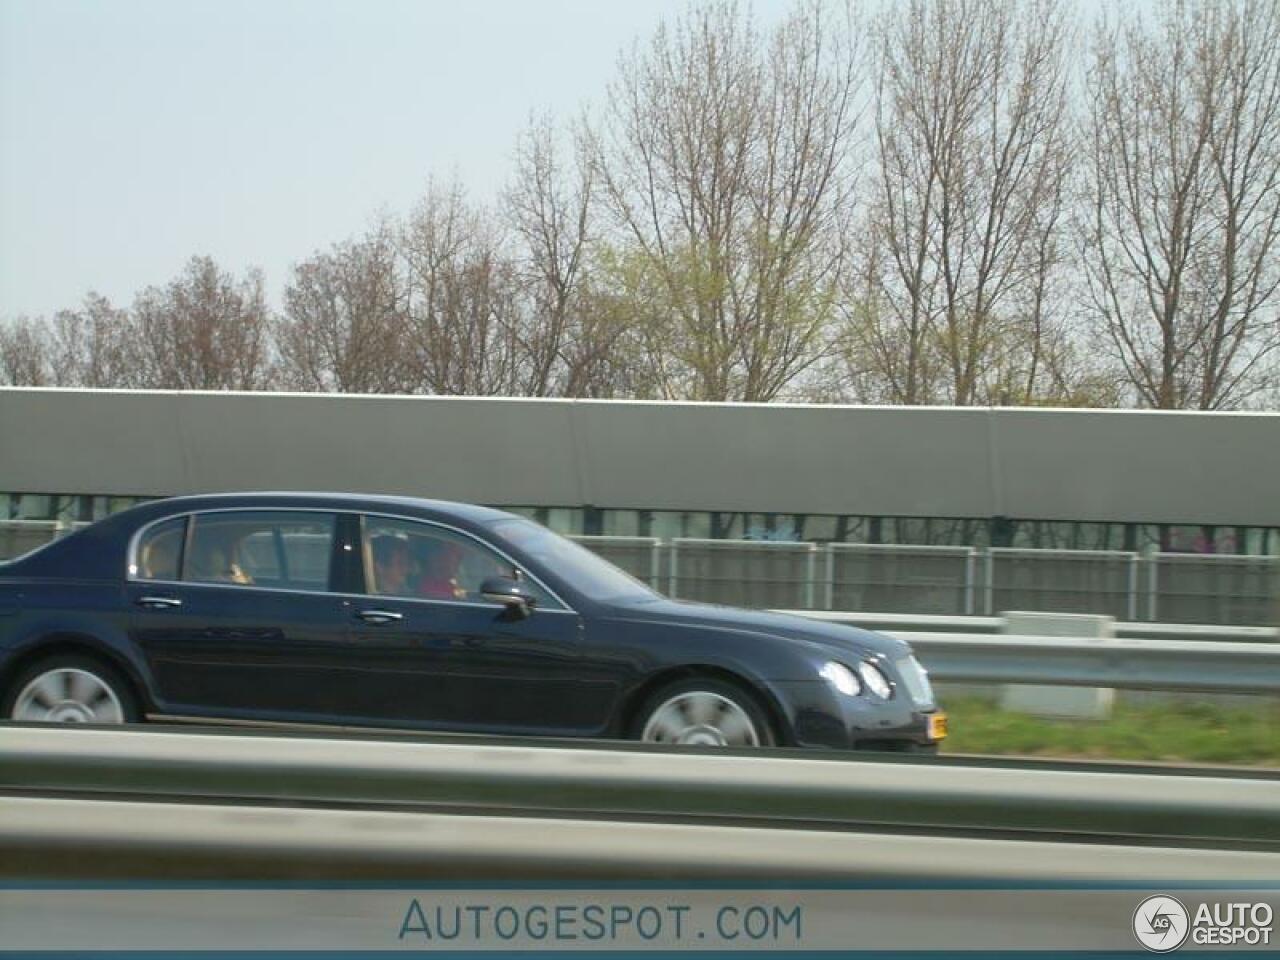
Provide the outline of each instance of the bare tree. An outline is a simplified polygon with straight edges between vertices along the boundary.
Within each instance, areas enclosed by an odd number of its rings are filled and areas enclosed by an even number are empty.
[[[37,387],[53,385],[53,373],[50,359],[51,347],[48,328],[43,321],[19,317],[6,322],[0,322],[0,385]]]
[[[275,329],[283,380],[291,387],[304,390],[367,393],[403,392],[411,386],[406,360],[408,341],[407,289],[400,263],[395,227],[385,221],[363,238],[335,246],[329,253],[319,253],[295,267],[284,294],[285,310]]]
[[[612,394],[617,379],[626,375],[617,365],[627,326],[618,314],[593,293],[595,223],[592,209],[597,177],[581,141],[564,146],[552,121],[546,117],[532,121],[517,144],[515,178],[503,197],[505,215],[512,229],[525,314],[519,334],[527,372],[521,391],[527,395],[598,396]]]
[[[1067,100],[1069,38],[1063,7],[1055,0],[1040,0],[1021,7],[993,0],[959,0],[943,3],[914,0],[888,10],[876,29],[876,136],[872,190],[856,239],[854,266],[846,274],[843,302],[848,312],[844,352],[856,381],[875,391],[874,398],[909,404],[946,401],[960,405],[1030,400],[1045,388],[1043,356],[1047,341],[1060,338],[1064,320],[1049,289],[1064,260],[1061,228],[1069,154]]]
[[[269,314],[264,295],[262,274],[253,268],[240,280],[221,270],[210,257],[192,257],[181,275],[164,287],[149,287],[137,296],[133,310],[141,353],[142,384],[151,388],[185,390],[255,390],[270,385]]]
[[[831,319],[840,254],[838,213],[852,195],[851,145],[859,104],[860,79],[855,30],[835,21],[819,2],[803,2],[775,31],[763,37],[745,7],[727,2],[695,7],[671,27],[661,26],[648,47],[624,57],[601,119],[592,130],[590,149],[610,230],[605,263],[610,266],[620,301],[631,303],[660,396],[712,400],[772,400],[824,354]]]
[[[1165,5],[1153,30],[1135,16],[1116,28],[1098,27],[1089,74],[1089,206],[1081,230],[1091,312],[1140,403],[1157,408],[1232,408],[1274,385],[1274,364],[1280,342],[1280,8],[1274,0],[1185,1]]]
[[[516,270],[506,249],[506,236],[488,212],[468,203],[459,185],[443,188],[433,185],[410,217],[402,235],[402,251],[407,264],[409,332],[413,375],[419,388],[436,394],[516,395],[526,374],[520,329],[521,308]]]
[[[566,352],[574,333],[572,326],[579,314],[577,300],[586,266],[587,245],[589,241],[592,180],[590,168],[580,164],[569,183],[561,151],[557,149],[555,129],[548,117],[531,123],[517,143],[515,179],[503,196],[505,213],[521,246],[518,257],[529,316],[521,346],[528,359],[528,381],[523,392],[539,397],[555,392],[556,381],[564,372]]]
[[[91,291],[85,298],[80,309],[60,311],[54,315],[51,345],[51,361],[56,382],[60,385],[97,389],[137,387],[143,385],[142,360],[137,328],[129,311],[116,308],[103,296]]]

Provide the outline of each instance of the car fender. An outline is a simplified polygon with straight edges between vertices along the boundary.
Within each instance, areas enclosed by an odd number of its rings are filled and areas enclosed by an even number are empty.
[[[44,655],[80,650],[103,659],[118,668],[134,686],[144,705],[153,703],[151,671],[145,659],[128,637],[128,612],[120,608],[120,587],[115,584],[74,584],[76,598],[74,607],[55,606],[50,591],[57,587],[60,591],[68,589],[68,584],[33,585],[23,591],[21,607],[9,625],[0,655],[0,684],[7,685],[18,670]],[[92,603],[106,597],[111,597],[109,605]],[[103,616],[104,608],[112,611],[108,616]]]
[[[634,683],[620,702],[614,728],[622,732],[634,711],[658,688],[683,676],[704,673],[738,680],[764,701],[774,720],[784,728],[778,731],[786,743],[792,739],[797,713],[808,705],[796,702],[797,685],[812,680],[814,696],[825,701],[830,694],[819,682],[815,661],[824,657],[820,647],[789,638],[716,625],[674,625],[669,622],[627,618],[601,624],[616,645],[635,648],[642,667]]]

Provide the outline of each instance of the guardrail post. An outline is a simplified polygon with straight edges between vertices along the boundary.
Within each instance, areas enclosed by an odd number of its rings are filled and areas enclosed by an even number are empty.
[[[1131,623],[1137,619],[1139,582],[1139,556],[1135,553],[1130,560],[1128,582],[1127,618]]]
[[[984,592],[985,596],[984,615],[989,616],[994,616],[994,556],[989,549],[985,549],[985,576]]]
[[[824,610],[834,610],[835,570],[835,548],[833,543],[828,542],[825,546],[827,562],[826,567],[825,600]]]
[[[670,558],[669,569],[669,583],[668,596],[673,599],[677,599],[678,571],[678,543],[673,539],[669,545],[669,554]]]
[[[965,562],[965,589],[964,610],[966,617],[974,614],[975,599],[976,551],[970,549]]]
[[[1002,687],[1000,700],[1002,709],[1043,716],[1100,719],[1110,715],[1115,699],[1115,689],[1095,687],[1010,684]],[[1115,638],[1113,617],[1084,614],[1056,614],[1029,612],[1003,612],[1002,632],[1006,634],[1042,637],[1067,637],[1106,641]]]
[[[1149,597],[1148,620],[1152,622],[1158,622],[1158,558],[1148,553],[1147,558],[1149,573]]]
[[[806,560],[806,579],[804,591],[804,603],[805,609],[814,610],[817,572],[817,544],[811,543],[808,549]]]

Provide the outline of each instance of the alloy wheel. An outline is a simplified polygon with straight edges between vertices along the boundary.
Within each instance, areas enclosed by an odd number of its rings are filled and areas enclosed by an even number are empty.
[[[117,694],[107,682],[97,675],[86,670],[68,667],[59,667],[39,674],[23,687],[16,698],[11,715],[12,720],[26,722],[98,723],[102,724],[123,723],[125,718],[123,706]]]
[[[760,746],[760,737],[755,725],[746,710],[732,699],[710,691],[692,690],[677,694],[655,708],[644,725],[641,736],[642,741],[691,745],[724,746]]]

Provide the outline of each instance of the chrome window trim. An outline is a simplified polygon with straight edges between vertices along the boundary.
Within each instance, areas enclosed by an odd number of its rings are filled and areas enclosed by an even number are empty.
[[[162,582],[174,582],[145,579],[135,576],[134,572],[138,569],[137,552],[143,535],[153,527],[176,520],[183,520],[185,524],[183,529],[181,549],[179,556],[179,575],[185,565],[190,545],[191,531],[193,526],[190,522],[191,513],[179,513],[158,518],[149,522],[136,530],[131,536],[127,547],[125,576],[127,581],[143,583]]]
[[[347,593],[328,590],[302,590],[242,584],[216,583],[200,581],[143,579],[134,575],[137,565],[137,549],[144,534],[153,526],[180,518],[187,518],[186,537],[189,541],[195,526],[193,520],[196,516],[214,513],[281,512],[330,514],[335,517],[334,538],[336,543],[338,526],[335,519],[342,514],[357,516],[360,520],[360,548],[363,562],[365,532],[364,517],[371,516],[433,526],[468,538],[502,557],[525,574],[559,604],[561,608],[538,607],[538,612],[578,614],[575,610],[539,578],[503,550],[468,531],[442,522],[390,512],[306,507],[281,507],[252,506],[248,507],[222,507],[181,512],[158,517],[138,528],[130,538],[127,551],[125,576],[126,582],[153,583],[181,586],[296,594],[308,596],[320,595],[364,599],[385,597],[377,594],[367,593]],[[493,609],[500,608],[502,604],[468,601],[450,601],[410,597],[386,597],[391,600]]]
[[[144,534],[154,526],[177,519],[186,519],[181,567],[186,567],[195,528],[194,517],[214,513],[279,512],[322,514],[332,518],[333,536],[330,547],[336,542],[339,515],[351,512],[320,508],[268,507],[229,507],[185,511],[154,519],[136,530],[131,536],[127,547],[125,577],[127,582],[230,586],[238,588],[252,586],[243,584],[219,584],[206,581],[166,580],[143,579],[134,575],[138,567],[137,551]],[[264,587],[256,589],[312,595],[333,593],[327,590],[299,590]],[[185,571],[180,569],[179,574]]]
[[[364,594],[370,596],[377,596],[368,590],[374,582],[374,573],[372,551],[366,527],[366,516],[363,512],[356,515],[357,523],[357,538],[356,548],[359,554]]]
[[[416,597],[404,597],[332,591],[316,591],[242,584],[195,581],[149,580],[134,580],[133,583],[189,588],[228,590],[247,592],[296,595],[314,597],[327,597],[368,601],[407,602],[418,604],[453,606],[476,608],[499,612],[504,608],[502,604],[474,601],[444,600]],[[537,613],[578,615],[575,610],[544,607],[537,607]]]

